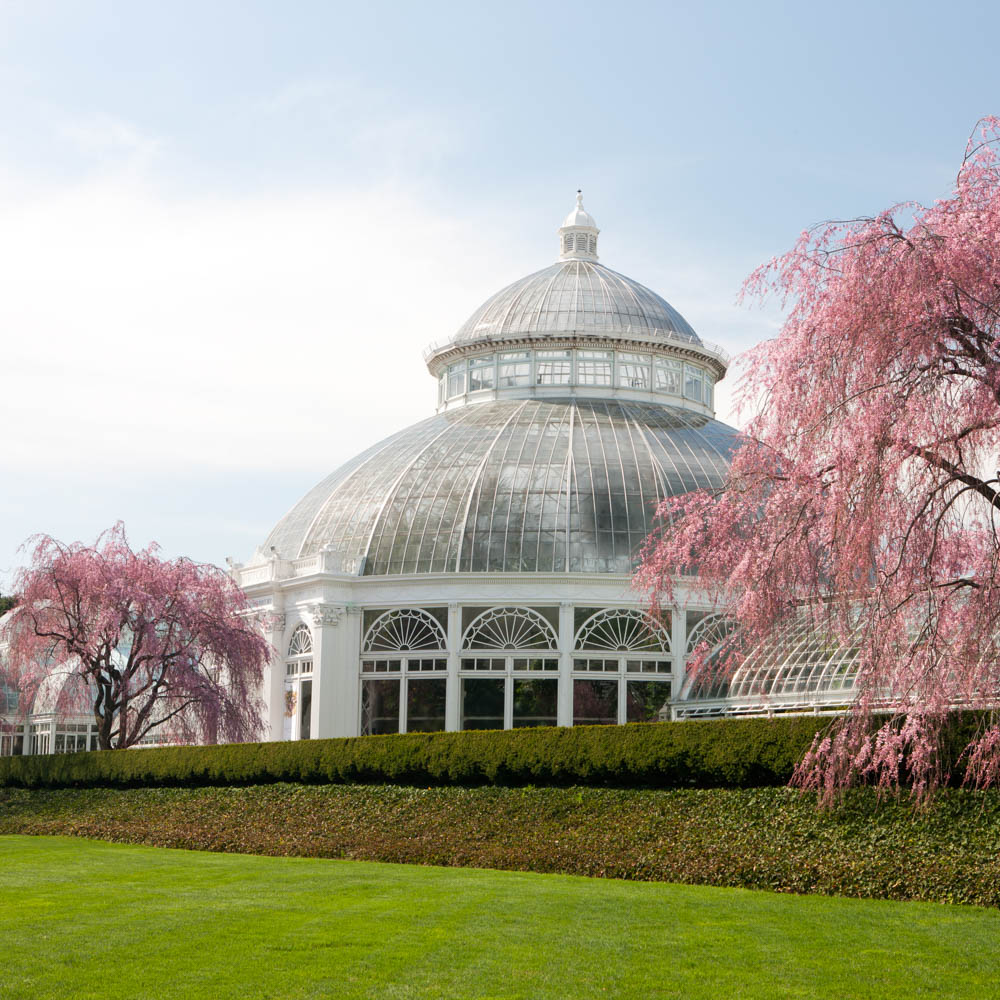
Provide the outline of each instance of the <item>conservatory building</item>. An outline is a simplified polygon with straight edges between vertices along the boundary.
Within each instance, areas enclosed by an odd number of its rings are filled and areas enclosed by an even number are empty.
[[[679,589],[677,606],[652,623],[630,581],[659,500],[723,482],[738,432],[714,419],[714,389],[728,369],[726,352],[702,340],[680,313],[655,292],[598,261],[598,226],[580,198],[559,229],[557,262],[508,285],[479,307],[454,336],[430,347],[424,357],[437,392],[437,413],[369,448],[317,484],[280,520],[248,564],[233,569],[277,652],[265,683],[269,734],[273,740],[382,733],[626,722],[670,718],[683,700],[686,658],[696,645],[724,628],[717,615]]]
[[[265,738],[279,740],[401,732],[616,723],[763,713],[839,711],[852,700],[858,653],[800,624],[789,625],[772,645],[751,651],[733,677],[688,676],[687,663],[697,647],[718,650],[733,639],[727,620],[682,580],[674,587],[676,604],[651,621],[630,581],[661,500],[723,483],[739,434],[714,418],[715,387],[728,371],[725,351],[702,340],[682,315],[657,293],[599,262],[597,224],[578,201],[558,230],[558,260],[502,289],[480,306],[453,336],[428,348],[424,359],[436,386],[436,414],[372,446],[322,480],[281,519],[247,564],[231,566],[276,653],[264,676]],[[13,693],[0,687],[0,754],[64,752],[94,747],[94,720],[57,713],[58,695],[72,672],[61,668],[23,713]]]

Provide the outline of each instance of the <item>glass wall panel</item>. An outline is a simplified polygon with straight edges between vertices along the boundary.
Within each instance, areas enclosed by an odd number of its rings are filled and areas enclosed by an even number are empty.
[[[462,730],[504,729],[504,690],[505,680],[501,678],[462,678]]]
[[[495,355],[488,358],[472,359],[469,364],[469,392],[495,388],[496,362]]]
[[[657,359],[655,367],[656,375],[656,390],[679,396],[682,394],[682,366],[680,362],[663,359]]]
[[[571,379],[571,353],[569,350],[559,351],[536,352],[536,385],[570,384]]]
[[[499,370],[498,384],[501,388],[530,385],[531,371],[530,352],[512,352],[499,355]]]
[[[660,720],[660,711],[667,708],[671,695],[671,684],[667,681],[637,681],[629,680],[626,684],[626,722],[654,722]],[[665,712],[664,719],[669,718],[669,712]]]
[[[303,680],[301,683],[300,706],[300,739],[309,739],[311,735],[311,694],[312,680]]]
[[[465,362],[462,362],[448,367],[448,397],[465,394],[466,381]]]
[[[447,678],[423,678],[417,679],[412,677],[408,680],[407,707],[407,732],[429,732],[445,730],[445,706]]]
[[[617,724],[618,681],[607,679],[596,680],[586,679],[573,679],[573,725]]]
[[[557,723],[558,679],[537,680],[533,679],[526,680],[514,679],[512,727],[555,726]]]
[[[612,382],[612,351],[577,351],[577,383],[583,385],[603,385],[610,386]]]
[[[366,679],[362,679],[362,718],[361,731],[363,735],[369,735],[399,732],[400,688],[401,681],[397,679]]]
[[[702,391],[703,379],[703,373],[701,369],[685,363],[685,389],[684,394],[686,398],[701,402],[703,397]]]
[[[645,389],[650,388],[650,371],[649,356],[622,352],[618,356],[618,387]]]

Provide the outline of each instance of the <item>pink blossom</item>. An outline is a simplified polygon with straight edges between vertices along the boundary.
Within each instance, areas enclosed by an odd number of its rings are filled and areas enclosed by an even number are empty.
[[[970,143],[951,197],[927,207],[903,203],[872,218],[828,223],[803,233],[791,251],[756,270],[743,286],[746,297],[778,295],[788,310],[779,336],[754,348],[743,360],[737,402],[750,417],[724,489],[669,499],[659,509],[660,528],[648,542],[637,579],[655,607],[671,603],[676,580],[683,575],[740,624],[743,650],[772,638],[796,615],[804,613],[847,645],[861,644],[860,673],[853,708],[804,759],[796,780],[829,796],[854,781],[873,781],[886,790],[905,782],[922,798],[947,778],[939,747],[949,711],[955,706],[994,709],[1000,689],[1000,591],[998,559],[1000,432],[1000,119],[987,118]],[[995,783],[1000,772],[1000,737],[986,734],[969,747],[969,779],[981,785]],[[733,670],[741,656],[736,650],[723,667]]]

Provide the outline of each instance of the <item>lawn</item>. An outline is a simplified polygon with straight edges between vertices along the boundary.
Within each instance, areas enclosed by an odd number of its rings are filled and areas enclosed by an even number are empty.
[[[773,894],[743,890],[641,883],[544,874],[406,866],[365,862],[202,853],[57,838],[0,837],[0,939],[3,943],[0,997],[117,1000],[187,998],[529,998],[650,997],[705,998],[982,998],[994,995],[1000,975],[1000,912],[966,907]]]

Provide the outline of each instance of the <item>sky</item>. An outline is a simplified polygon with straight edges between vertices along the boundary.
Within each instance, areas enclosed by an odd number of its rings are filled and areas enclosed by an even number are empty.
[[[449,337],[492,292],[556,259],[556,230],[579,189],[601,228],[601,261],[662,293],[704,337],[736,355],[779,330],[780,309],[736,304],[740,285],[752,268],[789,248],[801,230],[823,220],[872,214],[897,202],[947,197],[977,118],[1000,111],[1000,79],[985,41],[1000,29],[1000,6],[990,3],[533,3],[142,2],[0,0],[0,592],[28,557],[20,547],[34,533],[89,542],[120,518],[135,547],[158,541],[165,554],[221,564],[227,556],[243,562],[306,490],[364,447],[433,413],[437,390],[421,359],[427,344]],[[719,386],[719,417],[735,424],[730,381]]]

